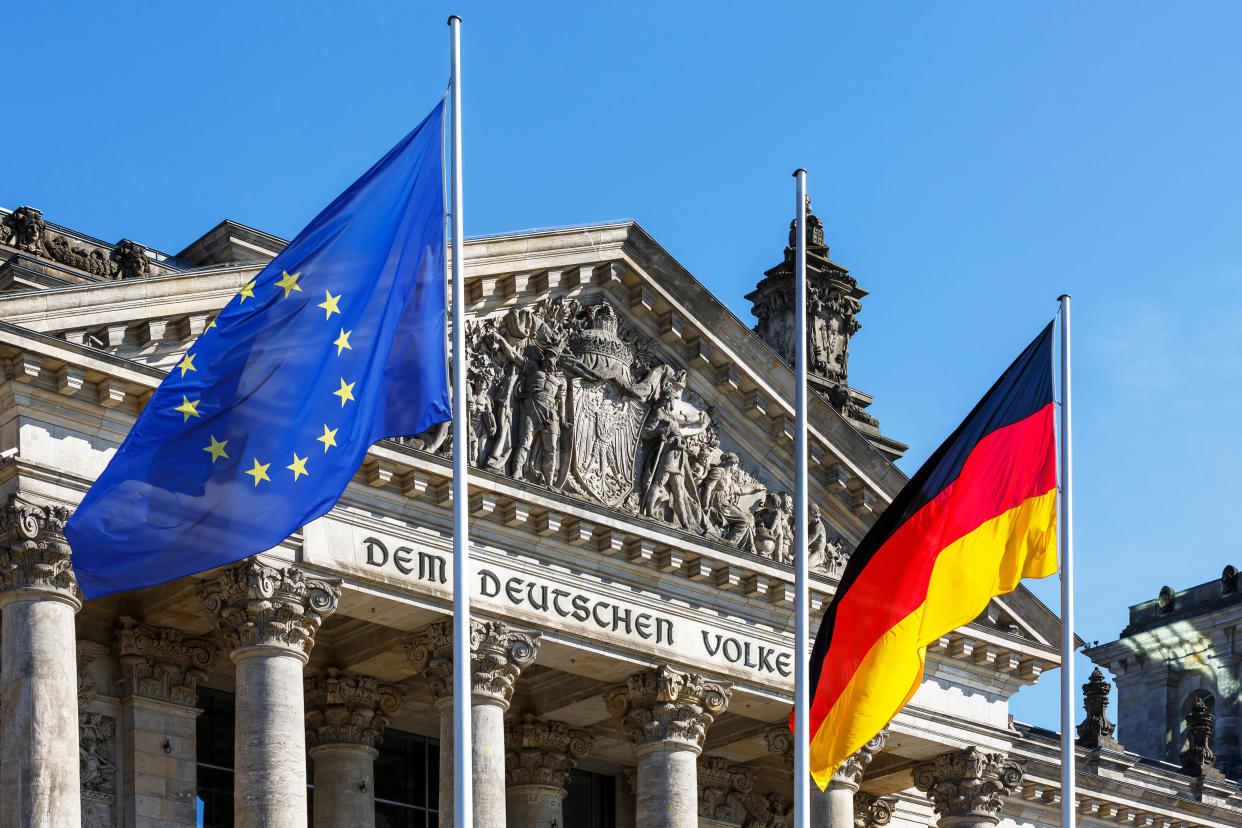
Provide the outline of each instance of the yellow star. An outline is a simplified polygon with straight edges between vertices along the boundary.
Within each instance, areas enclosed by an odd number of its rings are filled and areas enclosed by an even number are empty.
[[[253,279],[241,289],[238,294],[241,298],[239,304],[244,302],[246,298],[254,298],[253,290],[256,284],[256,283]]]
[[[345,331],[342,327],[341,332],[338,338],[332,343],[338,347],[338,357],[344,349],[353,349],[349,343],[349,338],[353,331]]]
[[[267,474],[267,470],[270,466],[270,463],[266,464],[260,464],[256,457],[253,459],[254,467],[250,470],[244,472],[254,478],[254,485],[257,487],[260,481],[271,481]]]
[[[291,291],[302,291],[301,287],[297,285],[297,280],[300,276],[300,273],[288,274],[287,271],[282,271],[282,278],[275,283],[275,285],[284,289],[284,298],[288,297]]]
[[[342,377],[340,381],[341,385],[339,390],[333,393],[341,398],[341,405],[343,408],[347,401],[354,401],[352,390],[356,383],[346,383]]]
[[[206,325],[205,330],[209,330],[216,327],[216,318],[217,317],[213,316],[208,324]]]
[[[222,457],[228,460],[228,456],[225,450],[228,440],[221,441],[217,441],[213,434],[211,437],[211,445],[202,449],[212,455],[212,460],[213,466],[216,461]]]
[[[197,417],[201,416],[197,410],[197,406],[200,400],[191,401],[183,394],[183,403],[179,406],[175,407],[173,410],[183,413],[183,422],[186,422],[192,416]]]
[[[340,429],[329,429],[325,423],[324,428],[324,434],[320,437],[316,439],[324,444],[324,448],[325,454],[329,447],[336,447],[337,445],[335,438],[336,433]]]
[[[195,355],[187,353],[182,360],[176,367],[181,369],[181,375],[183,378],[187,371],[195,371],[197,370],[193,363]]]
[[[293,463],[285,467],[293,471],[295,482],[300,476],[309,474],[305,467],[308,458],[301,458],[294,452],[294,458]]]
[[[325,301],[317,305],[317,307],[324,308],[326,312],[325,319],[328,319],[334,313],[340,313],[338,305],[341,295],[333,296],[329,291],[325,291],[326,297]]]

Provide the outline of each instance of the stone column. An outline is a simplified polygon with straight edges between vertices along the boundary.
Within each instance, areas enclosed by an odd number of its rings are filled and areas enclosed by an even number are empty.
[[[514,684],[521,670],[534,662],[540,637],[538,632],[517,630],[500,621],[471,621],[471,686],[472,770],[474,828],[505,828],[506,818],[504,713],[510,704]],[[406,651],[409,662],[429,679],[437,708],[441,714],[439,808],[441,828],[452,828],[454,801],[453,771],[455,746],[453,738],[452,622],[436,622],[422,629],[408,641]]]
[[[848,758],[833,775],[825,789],[821,792],[816,785],[812,785],[811,804],[812,825],[834,828],[854,828],[855,820],[854,802],[864,773],[876,754],[882,751],[888,736],[887,727]]]
[[[696,828],[698,819],[696,759],[702,748],[706,727],[727,708],[731,692],[729,684],[711,682],[696,674],[679,672],[665,664],[654,669],[633,675],[623,684],[607,691],[603,698],[609,712],[620,719],[634,748],[637,759],[637,824],[649,828]]]
[[[912,769],[914,785],[929,796],[939,817],[938,828],[989,828],[998,824],[1003,798],[1020,787],[1024,774],[1021,762],[1009,759],[1005,753],[986,753],[974,745],[937,756],[933,760],[916,764]]]
[[[321,621],[335,611],[340,593],[338,579],[314,579],[297,567],[275,568],[252,558],[227,568],[199,588],[203,610],[219,622],[236,666],[234,793],[234,820],[237,828],[290,828],[307,824],[305,748],[305,723],[302,672]]]
[[[206,678],[215,661],[216,647],[205,639],[189,637],[174,629],[153,627],[122,616],[114,636],[121,669],[122,749],[126,757],[122,786],[126,827],[197,826],[196,799],[197,771],[196,718],[200,711],[196,706],[197,684]]]
[[[588,753],[593,741],[591,736],[583,731],[570,729],[564,722],[540,720],[528,714],[506,726],[507,828],[547,828],[564,825],[562,805],[570,775],[580,759]]]
[[[70,511],[60,506],[39,505],[14,494],[0,513],[0,606],[2,610],[2,642],[0,652],[0,735],[0,826],[77,826],[81,820],[79,754],[78,675],[75,662],[76,640],[74,615],[82,607],[70,563],[70,548],[62,533]]]
[[[345,674],[331,667],[325,673],[305,678],[306,741],[314,766],[314,828],[332,828],[336,826],[365,827],[375,825],[374,782],[374,761],[383,732],[392,716],[400,709],[403,699],[400,689],[369,676]]]

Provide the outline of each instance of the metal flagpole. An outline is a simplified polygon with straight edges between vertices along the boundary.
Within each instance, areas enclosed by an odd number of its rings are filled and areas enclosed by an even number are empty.
[[[1076,826],[1075,733],[1076,698],[1074,673],[1073,536],[1071,484],[1072,480],[1070,330],[1070,296],[1064,293],[1060,298],[1060,395],[1061,399],[1060,428],[1060,534],[1059,538],[1061,585],[1062,661],[1061,690],[1062,805],[1062,827],[1069,828]]]
[[[795,828],[807,828],[810,819],[809,720],[808,670],[809,666],[808,641],[809,637],[808,560],[807,536],[808,516],[807,457],[807,392],[806,205],[806,170],[798,169],[794,174],[796,181],[795,301],[796,313],[795,332],[796,352],[795,370],[796,470],[794,515],[795,519],[795,688],[794,711],[795,759],[794,769],[795,789]]]
[[[460,17],[453,15],[447,20],[451,30],[451,180],[452,202],[452,352],[453,382],[452,415],[455,448],[453,452],[453,574],[454,596],[453,635],[453,717],[454,781],[453,826],[468,828],[473,825],[470,651],[470,583],[468,517],[468,464],[464,444],[468,423],[466,405],[466,368],[467,362],[464,313],[464,236],[461,144]]]

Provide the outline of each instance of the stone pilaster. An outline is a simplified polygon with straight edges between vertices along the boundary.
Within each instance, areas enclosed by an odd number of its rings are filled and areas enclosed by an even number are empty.
[[[701,751],[706,729],[727,707],[731,692],[731,685],[708,681],[698,674],[678,672],[665,664],[654,669],[633,675],[624,684],[606,691],[604,699],[608,711],[620,720],[633,746],[637,759],[637,824],[644,826],[667,826],[671,828],[695,828],[698,818],[696,758]]]
[[[509,708],[514,684],[521,671],[534,661],[540,638],[539,633],[517,629],[499,621],[471,621],[471,690],[472,768],[474,828],[505,828],[506,817],[504,712]],[[407,642],[406,653],[411,664],[428,678],[441,718],[439,807],[441,828],[452,828],[454,749],[453,733],[452,622],[436,622],[422,629]]]
[[[306,741],[314,766],[314,828],[331,828],[335,826],[372,826],[375,820],[374,787],[374,762],[384,729],[403,704],[403,696],[398,686],[382,683],[370,676],[345,674],[332,667],[323,673],[307,677],[304,682],[306,707]]]
[[[231,658],[236,664],[234,795],[234,821],[238,828],[304,825],[306,820],[305,721],[302,672],[321,622],[335,611],[340,593],[339,580],[313,578],[297,567],[275,568],[252,558],[227,568],[199,588],[203,611],[215,618],[225,634]]]
[[[196,802],[196,689],[214,665],[217,652],[212,641],[188,636],[177,630],[150,626],[122,616],[114,635],[121,671],[119,686],[122,714],[122,749],[126,758],[122,783],[127,827],[154,828],[161,826],[192,826],[197,825]]]
[[[998,823],[1003,804],[1002,799],[1020,787],[1024,774],[1021,762],[1007,758],[1007,754],[984,752],[974,745],[961,750],[952,751],[913,766],[912,775],[915,786],[929,796],[939,817],[938,825],[942,828],[990,828]]]
[[[563,722],[541,720],[527,713],[520,720],[509,723],[506,728],[507,828],[543,828],[564,824],[562,805],[571,772],[591,748],[593,740],[587,732],[572,729]]]
[[[62,533],[70,511],[63,507],[38,504],[19,495],[11,495],[0,513],[0,605],[3,614],[0,653],[0,696],[4,701],[0,718],[0,826],[77,826],[81,821],[80,795],[78,682],[74,615],[82,607],[70,562],[70,548]]]

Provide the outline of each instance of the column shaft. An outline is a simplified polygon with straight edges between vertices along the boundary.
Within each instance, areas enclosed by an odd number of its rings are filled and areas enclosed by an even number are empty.
[[[307,817],[303,675],[304,661],[285,649],[258,647],[249,647],[234,653],[236,662],[234,804],[235,819],[238,825],[259,828],[280,828],[305,825]]]
[[[563,808],[563,800],[565,790],[556,786],[532,785],[512,785],[507,788],[506,797],[508,828],[550,828],[554,825],[564,827]]]
[[[854,811],[853,798],[857,787],[833,782],[823,791],[812,783],[811,796],[811,824],[817,828],[854,828]]]
[[[338,744],[320,745],[309,750],[314,763],[314,828],[371,828],[375,823],[374,786],[374,760],[378,754],[378,750],[359,744]]]
[[[475,828],[506,828],[506,811],[504,729],[504,709],[494,703],[477,701],[472,704],[471,715],[473,740],[472,765]]]
[[[636,823],[641,826],[660,826],[664,828],[696,828],[698,824],[697,769],[697,751],[689,749],[660,749],[640,753],[637,757],[637,782]]]

